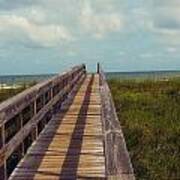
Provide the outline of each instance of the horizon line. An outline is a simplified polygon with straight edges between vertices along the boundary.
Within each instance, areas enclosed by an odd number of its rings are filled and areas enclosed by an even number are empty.
[[[136,71],[105,71],[106,74],[111,73],[146,73],[161,72],[180,72],[180,70],[143,70],[145,71],[141,70],[136,70],[138,71],[134,70]],[[29,74],[0,74],[0,76],[43,76],[56,75],[59,73],[57,72],[52,72],[50,73],[43,73],[37,74],[39,73]],[[63,74],[63,71],[62,72]]]

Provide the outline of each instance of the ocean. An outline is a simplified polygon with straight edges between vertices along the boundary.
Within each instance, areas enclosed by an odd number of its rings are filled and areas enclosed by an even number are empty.
[[[106,73],[106,75],[108,79],[112,78],[125,79],[165,79],[175,77],[180,77],[180,71],[150,71],[148,72],[112,72]],[[12,75],[0,76],[0,82],[1,86],[2,84],[10,86],[16,84],[21,84],[35,82],[39,82],[47,79],[52,77],[57,74],[43,74],[39,75]]]
[[[42,74],[40,75],[12,75],[0,76],[0,84],[2,84],[10,86],[16,84],[21,84],[35,82],[40,82],[44,80],[48,79],[56,75],[54,74]]]

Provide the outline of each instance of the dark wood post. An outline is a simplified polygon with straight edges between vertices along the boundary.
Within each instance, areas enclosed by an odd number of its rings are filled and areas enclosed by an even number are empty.
[[[23,157],[25,155],[24,148],[24,142],[22,141],[21,151],[22,149],[21,153],[22,152],[21,156]],[[23,127],[23,113],[22,115],[23,111],[22,113],[21,111],[20,116],[21,130]]]
[[[2,179],[3,180],[7,180],[7,173],[6,162],[6,158],[5,160],[4,155],[5,157],[4,152],[0,152],[2,153],[0,158],[3,163],[4,164],[0,164],[0,180]],[[4,148],[5,144],[5,128],[3,123],[1,130],[2,144],[2,150]]]
[[[34,137],[33,141],[37,139],[38,135],[38,127],[36,122],[35,127],[35,134],[33,134],[33,139]],[[37,105],[36,98],[33,103],[34,103],[34,115],[38,114],[37,113]],[[33,131],[33,133],[34,133],[34,132]]]
[[[100,71],[100,63],[98,61],[97,66],[97,72],[99,75]]]

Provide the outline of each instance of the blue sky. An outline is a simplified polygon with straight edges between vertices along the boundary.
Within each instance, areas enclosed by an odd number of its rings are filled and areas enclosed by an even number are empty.
[[[45,0],[0,0],[0,74],[34,74],[60,72],[75,64],[87,63],[89,70],[94,70],[98,60],[102,64],[106,71],[131,71],[166,70],[180,70],[180,0],[174,0],[142,0]]]

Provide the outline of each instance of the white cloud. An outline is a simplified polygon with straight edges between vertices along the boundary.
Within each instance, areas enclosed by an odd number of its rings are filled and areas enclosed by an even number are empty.
[[[53,46],[59,43],[64,42],[68,42],[74,39],[80,39],[87,36],[82,36],[82,34],[91,35],[88,37],[102,38],[108,34],[115,32],[119,32],[124,26],[124,16],[121,15],[121,11],[118,9],[116,9],[116,0],[88,0],[84,1],[80,0],[37,0],[29,0],[26,2],[20,3],[21,0],[14,0],[11,4],[10,0],[0,3],[0,18],[0,38],[4,37],[4,40],[13,39],[18,42],[24,39],[24,43],[28,44],[29,43],[28,39],[42,46]],[[71,33],[71,32],[73,32],[73,38]]]
[[[114,12],[95,12],[90,2],[89,1],[85,1],[82,5],[82,7],[80,17],[80,22],[82,26],[88,33],[92,33],[94,37],[101,38],[108,33],[120,31],[123,27],[124,24],[122,16],[119,15],[121,14]]]
[[[39,24],[32,22],[26,18],[24,17],[13,15],[1,15],[0,18],[0,33],[6,34],[4,33],[8,32],[13,34],[12,38],[17,35],[18,35],[19,38],[21,37],[19,35],[25,35],[30,39],[36,43],[38,43],[43,46],[53,46],[62,41],[68,41],[72,40],[72,37],[69,31],[65,27],[61,25],[50,24],[42,25],[44,24]]]
[[[76,51],[72,50],[68,52],[67,51],[67,55],[71,57],[75,57],[78,53]]]
[[[29,7],[31,8],[24,9],[25,13],[25,17],[30,21],[36,23],[41,23],[39,24],[44,23],[47,21],[47,14],[45,14],[44,9],[40,8],[41,7],[36,8],[38,7]]]
[[[152,17],[151,21],[150,26],[149,26],[152,31],[160,36],[162,40],[166,41],[167,43],[176,44],[180,44],[180,10],[179,12],[180,6],[180,1],[176,0],[172,0],[170,1],[166,0],[162,1],[160,0],[156,1],[154,0],[154,7],[152,12]]]
[[[148,8],[142,7],[138,7],[140,8],[136,8],[132,9],[130,16],[131,17],[130,20],[129,25],[131,25],[132,29],[139,30],[147,30],[149,27],[149,22],[151,21],[151,17],[148,10],[146,9]]]
[[[173,47],[168,47],[167,50],[168,53],[176,53],[177,52],[177,48]]]
[[[22,8],[26,6],[30,6],[38,1],[35,0],[25,0],[27,1],[19,0],[12,0],[14,1],[8,0],[0,0],[0,9],[5,10],[10,10]]]
[[[118,52],[119,55],[122,56],[126,54],[124,51],[122,51]]]
[[[157,7],[169,7],[180,6],[180,1],[178,0],[170,0],[172,1],[168,0],[153,0],[154,6]]]
[[[141,58],[151,58],[155,56],[154,54],[150,53],[143,53],[138,56]]]

